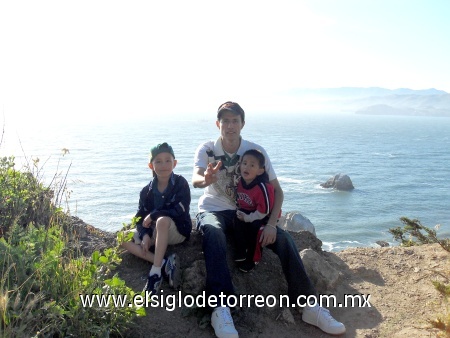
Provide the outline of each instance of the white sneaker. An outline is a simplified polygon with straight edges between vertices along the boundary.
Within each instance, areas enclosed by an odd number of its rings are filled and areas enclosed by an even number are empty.
[[[211,316],[211,324],[215,331],[215,335],[219,338],[239,338],[238,333],[235,328],[229,307],[218,307],[214,309],[214,310]]]
[[[345,333],[346,329],[343,323],[339,322],[332,317],[328,309],[316,305],[315,307],[305,307],[303,310],[302,320],[312,325],[316,326],[326,333],[333,335],[339,335]]]

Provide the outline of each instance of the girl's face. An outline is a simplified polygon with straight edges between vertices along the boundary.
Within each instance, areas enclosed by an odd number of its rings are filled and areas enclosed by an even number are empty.
[[[163,152],[154,157],[151,163],[149,163],[149,167],[152,171],[153,169],[158,177],[159,178],[168,178],[172,174],[173,170],[175,167],[177,162],[170,153]]]
[[[264,173],[264,168],[260,167],[258,159],[255,156],[251,155],[245,155],[242,160],[240,164],[240,169],[241,175],[244,180],[247,184],[251,183],[256,177]]]

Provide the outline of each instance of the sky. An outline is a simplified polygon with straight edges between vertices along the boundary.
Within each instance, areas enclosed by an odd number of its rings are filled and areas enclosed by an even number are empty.
[[[214,112],[221,103],[228,100],[238,101],[246,111],[268,110],[273,112],[303,108],[299,99],[285,95],[290,89],[301,88],[369,87],[425,89],[434,88],[450,92],[450,0],[288,0],[190,1],[84,1],[20,1],[0,0],[0,107],[6,121],[16,120],[24,124],[63,120],[84,121],[184,114],[206,114]]]

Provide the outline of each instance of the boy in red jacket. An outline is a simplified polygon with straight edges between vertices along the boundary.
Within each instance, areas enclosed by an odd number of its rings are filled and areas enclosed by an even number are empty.
[[[265,162],[265,158],[261,151],[254,149],[250,149],[243,154],[239,169],[241,176],[237,186],[237,207],[235,225],[233,230],[236,248],[235,260],[238,264],[240,270],[244,272],[248,272],[254,268],[260,261],[262,248],[260,242],[260,235],[265,226],[272,226],[267,224],[274,202],[274,187],[269,183],[269,179],[264,166]]]

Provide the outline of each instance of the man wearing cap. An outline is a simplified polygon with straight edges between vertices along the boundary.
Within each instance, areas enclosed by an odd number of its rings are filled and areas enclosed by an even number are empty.
[[[245,113],[238,103],[227,101],[218,108],[216,125],[221,133],[217,140],[205,142],[198,147],[195,154],[192,183],[195,188],[204,188],[204,192],[198,201],[197,227],[203,232],[203,248],[206,266],[206,296],[216,296],[218,300],[221,294],[233,295],[234,291],[226,257],[226,239],[225,232],[231,230],[236,211],[236,187],[239,177],[237,170],[239,160],[243,153],[250,149],[258,149],[264,154],[266,161],[265,166],[270,182],[275,187],[275,201],[270,218],[262,233],[261,240],[261,245],[266,246],[275,252],[279,257],[288,285],[288,293],[291,304],[296,304],[298,297],[303,296],[316,295],[315,289],[307,275],[292,237],[286,232],[276,226],[277,222],[277,217],[280,213],[284,196],[273,167],[265,150],[258,144],[242,139],[241,131],[245,124]],[[318,327],[329,334],[341,334],[345,332],[345,326],[333,318],[328,310],[319,306],[303,308],[303,320]],[[217,337],[238,337],[229,308],[225,304],[221,304],[212,311],[211,322]]]

